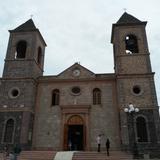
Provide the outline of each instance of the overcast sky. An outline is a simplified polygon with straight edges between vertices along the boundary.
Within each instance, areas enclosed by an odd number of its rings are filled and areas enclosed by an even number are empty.
[[[45,75],[56,75],[76,62],[80,62],[84,66],[95,73],[113,73],[113,55],[112,44],[110,43],[112,23],[116,23],[117,21],[124,12],[124,8],[126,8],[128,13],[136,17],[142,21],[148,21],[146,29],[148,38],[149,48],[151,55],[151,60],[153,72],[156,72],[155,77],[156,88],[159,102],[160,102],[160,30],[160,22],[159,18],[160,12],[160,0],[136,0],[132,1],[126,0],[6,0],[1,2],[0,7],[0,75],[2,74],[5,56],[8,43],[8,39],[9,35],[8,30],[15,28],[29,19],[30,19],[30,15],[33,15],[33,19],[36,26],[42,34],[47,44],[45,55]]]

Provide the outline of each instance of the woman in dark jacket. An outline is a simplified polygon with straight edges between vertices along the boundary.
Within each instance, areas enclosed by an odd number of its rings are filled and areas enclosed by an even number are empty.
[[[110,142],[108,138],[107,137],[106,144],[107,156],[109,156],[109,154]]]

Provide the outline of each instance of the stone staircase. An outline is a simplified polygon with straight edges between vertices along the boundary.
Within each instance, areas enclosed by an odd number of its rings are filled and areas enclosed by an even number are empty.
[[[18,160],[53,160],[53,159],[55,156],[57,152],[58,151],[22,151],[18,158]]]
[[[112,151],[111,150],[109,158],[106,153],[107,152],[100,152],[100,153],[93,151],[88,151],[82,152],[84,151],[79,151],[74,153],[72,160],[132,160],[132,155],[121,151]],[[57,151],[22,151],[20,155],[18,156],[17,160],[54,160],[55,154],[56,156]],[[4,160],[3,158],[0,158],[0,160]],[[9,158],[5,159],[5,160],[9,160]]]
[[[22,151],[20,155],[18,156],[17,160],[53,160],[53,159],[55,156],[57,152],[58,151]],[[0,160],[6,160],[10,160],[8,156],[6,159],[5,159],[3,153],[0,153]]]
[[[108,157],[106,152],[97,153],[99,152],[79,152],[75,153],[72,160],[123,160],[121,159],[126,160],[132,160],[132,155],[130,155],[124,152],[118,151],[111,151],[110,153],[110,157],[109,155]]]

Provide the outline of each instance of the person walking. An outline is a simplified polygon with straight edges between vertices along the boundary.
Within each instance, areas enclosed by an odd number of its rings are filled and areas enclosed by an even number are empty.
[[[97,139],[97,143],[98,147],[97,151],[100,152],[101,148],[101,135],[98,135],[96,141]]]
[[[109,139],[107,137],[106,144],[107,156],[109,156],[110,143]]]
[[[15,157],[12,151],[11,153],[10,151],[9,156],[9,160],[15,160]]]

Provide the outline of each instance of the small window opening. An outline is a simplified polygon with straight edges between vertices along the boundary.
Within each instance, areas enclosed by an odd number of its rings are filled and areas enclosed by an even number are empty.
[[[76,95],[80,94],[81,90],[80,87],[76,87],[78,86],[74,87],[71,89],[72,93]]]
[[[57,89],[53,90],[52,95],[52,106],[59,105],[59,98],[60,100],[59,95],[59,91],[60,90]]]
[[[99,88],[95,88],[93,91],[93,103],[94,105],[99,104],[101,104],[101,90]]]
[[[13,89],[11,93],[13,97],[17,97],[19,93],[20,92],[16,89]]]
[[[13,139],[14,131],[14,120],[13,119],[9,119],[6,123],[5,128],[4,137],[4,141],[2,142],[7,143],[12,143]]]
[[[136,36],[132,35],[127,35],[125,38],[126,53],[129,54],[138,53],[138,45]]]
[[[134,86],[133,89],[133,93],[136,94],[140,94],[141,92],[141,88],[138,86]]]
[[[27,45],[26,41],[22,41],[18,42],[18,43],[16,47],[16,53],[15,58],[25,58],[26,54],[26,51]]]
[[[13,88],[11,88],[8,93],[9,97],[12,98],[16,98],[20,95],[20,91],[19,88],[15,87]]]
[[[41,47],[38,47],[38,53],[37,62],[40,66],[41,65],[42,55],[42,51]]]

